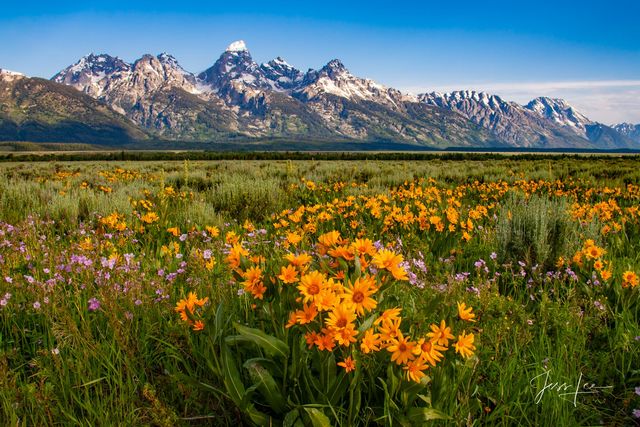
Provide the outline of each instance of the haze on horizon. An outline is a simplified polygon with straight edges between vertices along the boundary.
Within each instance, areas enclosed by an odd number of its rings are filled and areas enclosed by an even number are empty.
[[[0,67],[30,75],[48,78],[90,52],[111,54],[131,62],[146,53],[168,52],[175,56],[185,69],[196,73],[210,66],[231,42],[243,38],[257,63],[280,56],[299,69],[318,68],[333,58],[339,58],[354,74],[411,93],[472,89],[497,94],[508,100],[524,103],[538,96],[562,97],[593,120],[609,124],[623,122],[640,123],[640,28],[636,21],[640,11],[639,2],[614,0],[605,7],[588,2],[537,2],[535,7],[500,0],[489,5],[471,2],[431,5],[420,2],[396,2],[392,10],[381,1],[353,2],[338,9],[325,5],[275,1],[266,3],[251,0],[236,4],[181,4],[159,1],[124,2],[117,0],[96,5],[37,2],[5,4],[0,15]]]

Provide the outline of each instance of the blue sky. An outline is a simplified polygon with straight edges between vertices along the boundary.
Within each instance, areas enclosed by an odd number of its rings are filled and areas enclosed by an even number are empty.
[[[371,78],[381,83],[414,93],[435,90],[477,89],[499,94],[510,100],[524,102],[538,95],[563,97],[593,119],[608,123],[623,121],[640,122],[640,1],[578,2],[455,1],[439,2],[374,1],[362,2],[317,2],[256,2],[247,0],[240,2],[179,2],[147,1],[137,2],[105,1],[97,3],[28,2],[3,4],[0,14],[0,67],[22,72],[34,76],[48,77],[88,53],[110,53],[131,62],[145,53],[170,52],[189,71],[200,71],[211,65],[230,42],[243,38],[258,63],[279,56],[301,69],[316,68],[337,57],[356,75]]]

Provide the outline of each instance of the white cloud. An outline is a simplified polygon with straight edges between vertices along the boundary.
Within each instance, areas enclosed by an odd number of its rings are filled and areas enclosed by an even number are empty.
[[[528,82],[503,82],[448,85],[437,85],[429,87],[414,86],[401,89],[411,93],[419,93],[435,91],[444,92],[467,89],[477,90],[499,95],[505,99],[521,103],[526,103],[537,96],[546,96],[564,99],[591,119],[608,124],[613,124],[623,122],[640,123],[640,80],[586,80],[582,81]]]

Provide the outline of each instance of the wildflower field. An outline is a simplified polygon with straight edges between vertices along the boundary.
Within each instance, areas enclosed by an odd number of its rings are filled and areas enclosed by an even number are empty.
[[[529,425],[534,426],[637,425],[640,418],[640,165],[638,157],[600,158],[556,156],[531,160],[514,159],[403,161],[190,161],[0,163],[0,424],[11,426],[76,425],[217,425],[314,426]]]

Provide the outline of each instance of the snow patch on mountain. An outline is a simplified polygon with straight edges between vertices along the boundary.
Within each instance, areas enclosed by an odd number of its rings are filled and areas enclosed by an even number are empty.
[[[329,94],[355,101],[368,101],[380,103],[395,108],[400,108],[401,103],[413,98],[409,95],[404,94],[399,91],[377,83],[370,79],[360,78],[352,75],[340,60],[334,59],[328,63],[320,70],[310,70],[305,76],[300,88],[297,92],[307,99],[314,99],[325,94]]]
[[[4,75],[13,76],[24,76],[24,74],[6,69],[4,69],[0,68],[0,74]]]
[[[0,68],[0,80],[7,82],[11,82],[26,77],[24,74],[17,72],[5,69]]]
[[[640,143],[640,124],[621,123],[613,126],[613,128],[619,133],[629,138],[638,143]]]

